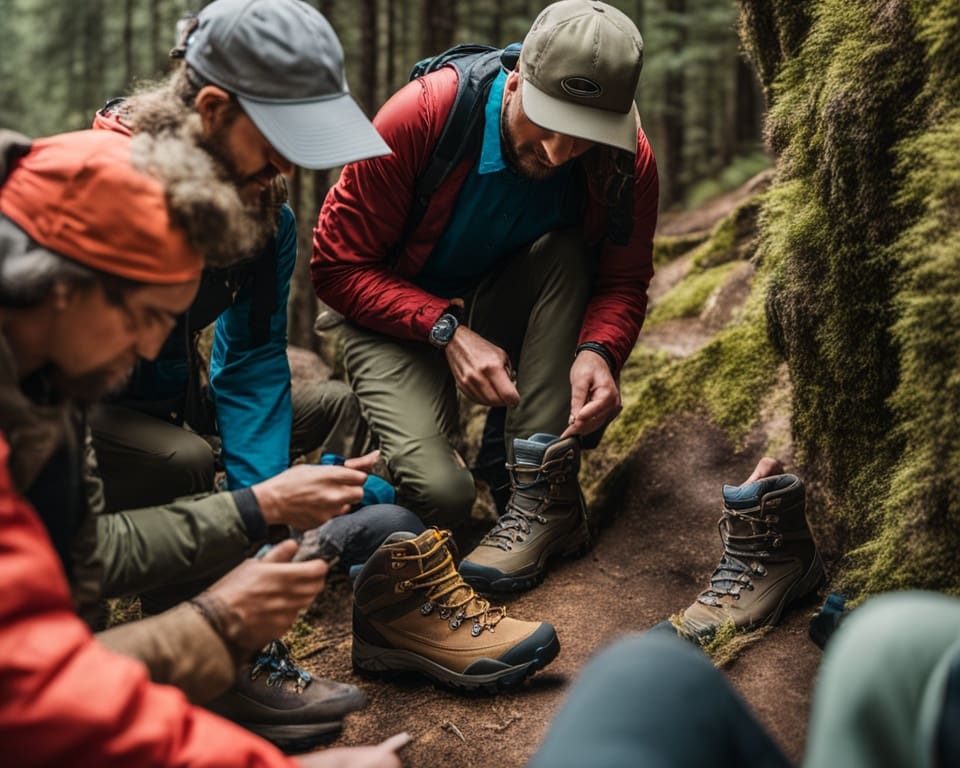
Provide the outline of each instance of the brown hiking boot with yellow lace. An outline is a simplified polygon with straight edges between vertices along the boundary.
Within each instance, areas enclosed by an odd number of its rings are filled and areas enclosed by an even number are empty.
[[[577,436],[561,439],[552,435],[537,433],[526,439],[514,439],[514,463],[507,465],[511,480],[511,496],[507,503],[507,510],[480,543],[461,563],[460,572],[465,580],[480,592],[514,592],[531,588],[542,581],[548,560],[555,555],[571,555],[586,552],[591,542],[584,499],[579,486],[580,444]]]
[[[730,622],[739,630],[777,623],[786,605],[815,589],[824,576],[823,566],[805,518],[805,491],[803,483],[794,475],[783,474],[762,479],[746,485],[723,487],[724,510],[719,526],[725,552],[711,578],[711,584],[680,617],[679,627],[680,633],[703,642],[711,639],[721,625]]]
[[[418,536],[404,532],[392,534],[365,564],[354,585],[353,639],[352,658],[355,669],[373,674],[413,670],[451,688],[492,692],[509,689],[552,661],[560,650],[554,627],[547,623],[521,621],[507,617],[505,607],[493,607],[462,580],[455,567],[449,531],[428,530]]]

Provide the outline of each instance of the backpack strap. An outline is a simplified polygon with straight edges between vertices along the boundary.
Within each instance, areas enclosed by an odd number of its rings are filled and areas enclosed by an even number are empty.
[[[424,172],[418,177],[411,207],[406,219],[401,237],[390,253],[389,264],[394,267],[408,238],[421,222],[435,191],[454,168],[467,157],[476,152],[481,142],[484,110],[490,87],[502,68],[513,69],[519,57],[520,44],[513,44],[502,50],[489,46],[468,44],[455,47],[435,57],[418,62],[410,73],[412,80],[449,65],[456,69],[459,76],[456,96]]]

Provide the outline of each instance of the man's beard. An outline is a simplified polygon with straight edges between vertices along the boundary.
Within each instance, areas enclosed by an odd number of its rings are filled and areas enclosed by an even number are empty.
[[[128,383],[129,377],[118,382],[114,372],[100,371],[95,371],[78,376],[68,376],[54,368],[50,376],[54,389],[62,398],[67,399],[83,407],[89,406],[108,395],[122,391]]]
[[[226,137],[232,121],[227,121],[219,126],[201,145],[220,166],[225,178],[229,179],[237,188],[245,205],[245,211],[256,233],[257,251],[275,234],[278,220],[279,208],[274,200],[273,185],[255,195],[252,201],[247,199],[244,194],[246,186],[260,180],[268,181],[276,177],[276,170],[269,166],[249,176],[241,176],[227,150]]]
[[[507,119],[508,108],[501,112],[500,126],[501,138],[501,151],[507,165],[518,175],[522,178],[533,181],[545,179],[556,173],[560,166],[547,165],[539,160],[533,144],[519,145]]]

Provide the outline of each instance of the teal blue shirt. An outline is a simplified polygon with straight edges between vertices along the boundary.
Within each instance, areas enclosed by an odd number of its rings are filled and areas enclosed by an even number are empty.
[[[492,84],[485,108],[482,146],[478,159],[461,188],[449,222],[420,273],[414,279],[415,284],[439,297],[451,298],[466,295],[501,260],[551,231],[573,226],[582,219],[582,195],[573,164],[568,163],[547,179],[532,181],[518,176],[504,161],[501,148],[500,117],[504,88],[508,72],[502,71]]]

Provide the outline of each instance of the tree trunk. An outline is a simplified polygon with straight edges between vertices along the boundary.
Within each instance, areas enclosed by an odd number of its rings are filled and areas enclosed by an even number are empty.
[[[375,112],[378,105],[377,90],[378,80],[377,76],[378,64],[378,23],[377,4],[376,0],[363,0],[361,8],[361,47],[360,100],[368,115],[372,116]]]
[[[134,53],[135,49],[134,40],[134,27],[133,22],[134,8],[135,0],[124,0],[123,48],[124,54],[124,83],[127,87],[132,83],[135,75],[135,60]]]
[[[457,4],[455,0],[443,0],[439,3],[435,0],[422,0],[421,10],[422,48],[422,55],[427,56],[442,52],[453,45],[457,19]]]
[[[165,71],[166,58],[165,53],[162,49],[163,26],[161,8],[162,0],[150,0],[149,10],[150,12],[150,50],[151,54],[152,70],[155,75]]]
[[[386,44],[385,48],[386,64],[384,77],[387,99],[397,89],[396,74],[396,0],[386,0],[387,4],[386,31]]]
[[[735,137],[738,148],[759,142],[762,136],[763,98],[762,92],[756,72],[748,61],[744,57],[739,57],[737,63],[735,98],[736,105],[735,118]]]
[[[661,141],[664,149],[658,155],[661,168],[661,204],[664,209],[679,201],[683,194],[683,152],[685,136],[684,113],[684,94],[685,80],[683,70],[679,64],[673,63],[667,67],[664,79],[664,99],[661,116]],[[665,8],[672,16],[673,38],[670,47],[674,62],[680,61],[686,44],[686,30],[682,21],[686,10],[686,0],[667,0]]]

